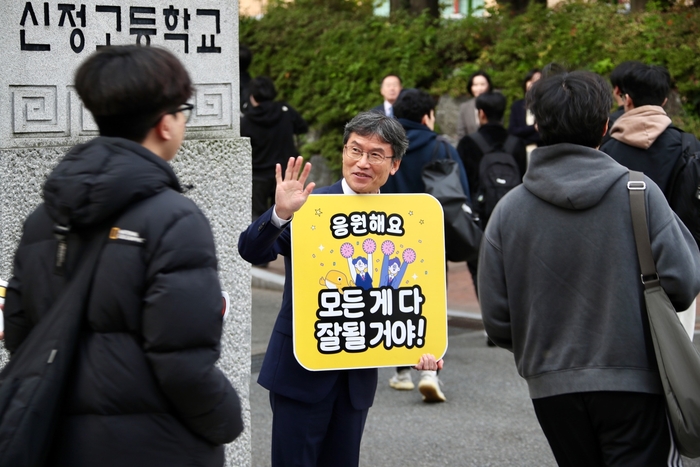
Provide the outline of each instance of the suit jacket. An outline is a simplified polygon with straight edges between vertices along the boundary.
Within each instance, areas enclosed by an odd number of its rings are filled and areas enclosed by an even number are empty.
[[[377,106],[371,109],[372,112],[376,112],[382,114],[382,115],[386,115],[386,112],[384,107],[384,103],[382,103]]]
[[[458,114],[457,137],[458,140],[468,134],[475,132],[479,129],[479,123],[476,117],[476,111],[475,102],[476,98],[471,98],[460,105]]]
[[[303,403],[317,403],[327,396],[340,376],[346,372],[352,406],[359,410],[367,409],[372,405],[377,385],[377,369],[314,371],[305,370],[297,361],[293,352],[292,326],[291,253],[290,223],[280,229],[271,223],[272,207],[240,234],[238,246],[241,257],[254,265],[272,261],[280,254],[284,256],[285,266],[285,281],[282,304],[269,343],[258,380],[259,384],[270,391]],[[340,181],[333,185],[315,190],[315,194],[343,194],[342,186]]]

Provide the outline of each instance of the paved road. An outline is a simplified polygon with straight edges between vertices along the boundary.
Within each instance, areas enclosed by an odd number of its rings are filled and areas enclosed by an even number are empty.
[[[389,388],[387,382],[394,369],[380,368],[379,377],[380,381],[374,405],[370,410],[361,448],[361,467],[507,466],[540,467],[557,466],[536,420],[524,381],[517,375],[511,354],[501,349],[486,347],[483,331],[473,328],[467,320],[450,319],[449,336],[449,349],[445,358],[446,365],[441,377],[447,402],[440,404],[424,404],[417,390],[400,392]],[[264,351],[281,299],[281,292],[253,288],[252,332],[253,372],[251,382],[253,467],[266,467],[270,465],[269,449],[271,418],[267,391],[255,383],[259,370],[260,356]],[[700,467],[700,460],[685,460],[685,467]],[[414,372],[414,382],[418,381],[418,372]]]

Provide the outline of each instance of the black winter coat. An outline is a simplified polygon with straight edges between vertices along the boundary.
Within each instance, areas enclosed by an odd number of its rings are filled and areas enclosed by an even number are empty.
[[[308,124],[294,108],[283,102],[266,101],[261,103],[256,107],[249,106],[247,112],[242,116],[240,131],[242,136],[250,137],[252,149],[252,162],[254,176],[274,179],[274,169],[276,163],[280,163],[285,168],[289,157],[296,157],[299,153],[295,143],[294,135],[306,133],[308,129]]]
[[[44,188],[44,202],[28,217],[14,263],[14,276],[9,282],[5,311],[6,348],[13,353],[54,302],[64,281],[54,273],[57,244],[53,231],[55,223],[70,224],[65,275],[69,277],[82,250],[81,229],[101,225],[112,226],[110,236],[100,256],[88,305],[86,329],[81,340],[49,463],[53,466],[221,466],[224,461],[223,444],[231,441],[243,430],[239,398],[227,378],[215,365],[219,357],[222,326],[222,302],[213,237],[207,219],[192,201],[181,195],[179,183],[169,164],[138,144],[124,139],[100,137],[71,149],[49,177]]]
[[[612,157],[615,161],[631,170],[640,171],[653,180],[662,190],[667,199],[670,197],[670,183],[674,168],[682,152],[681,132],[674,127],[670,126],[658,136],[651,146],[645,149],[626,144],[614,138],[610,138],[600,147],[600,151],[604,152]]]

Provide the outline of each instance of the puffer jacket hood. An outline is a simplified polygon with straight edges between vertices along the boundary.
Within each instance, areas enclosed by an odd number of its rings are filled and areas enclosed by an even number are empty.
[[[577,210],[587,209],[598,204],[609,189],[619,178],[627,174],[628,170],[616,162],[606,154],[595,149],[565,143],[535,149],[532,153],[529,167],[523,180],[525,188],[539,198],[549,203],[563,208]]]
[[[269,128],[276,125],[280,120],[285,112],[289,112],[289,108],[284,102],[269,101],[261,102],[257,107],[250,106],[244,117],[257,125]]]
[[[615,122],[610,132],[611,137],[619,141],[631,146],[644,149],[648,149],[666,129],[673,123],[661,106],[656,106],[648,105],[632,109],[619,117]]]
[[[168,188],[181,192],[181,187],[173,170],[169,164],[139,144],[132,141],[120,138],[99,137],[86,143],[74,147],[61,161],[49,176],[44,186],[44,198],[47,211],[54,221],[62,225],[83,226],[96,225],[134,203],[158,193]]]

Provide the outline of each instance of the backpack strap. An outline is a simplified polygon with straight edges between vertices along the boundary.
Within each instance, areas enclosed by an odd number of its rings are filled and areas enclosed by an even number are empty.
[[[510,155],[514,155],[515,151],[520,139],[518,137],[509,134],[503,146],[504,151]]]
[[[668,202],[670,203],[672,194],[676,191],[676,185],[679,181],[680,175],[690,158],[695,152],[700,150],[700,143],[692,133],[688,133],[672,125],[668,128],[673,128],[679,132],[681,137],[681,152],[675,164],[670,176],[667,188],[664,192]]]
[[[689,155],[700,149],[700,145],[695,136],[691,133],[683,132],[681,133],[682,155]]]
[[[431,158],[431,162],[437,160],[438,158],[439,148],[443,146],[443,145],[447,145],[448,143],[438,135],[435,140],[435,143],[433,149]],[[448,149],[446,147],[445,154],[446,158],[450,158],[450,154]]]
[[[651,247],[646,214],[646,202],[645,198],[646,184],[644,176],[641,172],[629,171],[629,179],[627,186],[629,193],[630,204],[635,241],[641,272],[641,280],[646,290],[659,285],[659,277],[657,273]]]
[[[475,142],[480,149],[484,155],[490,152],[494,149],[478,131],[467,135],[467,136]]]

